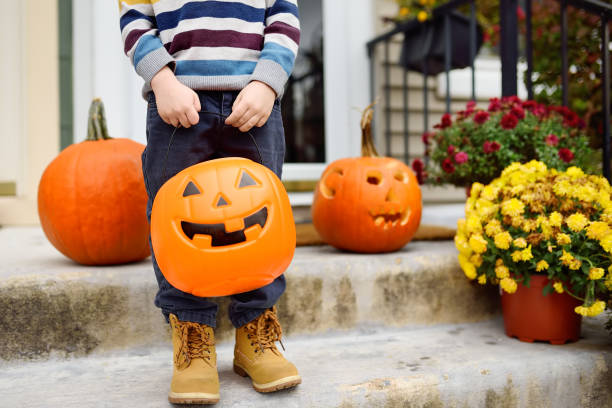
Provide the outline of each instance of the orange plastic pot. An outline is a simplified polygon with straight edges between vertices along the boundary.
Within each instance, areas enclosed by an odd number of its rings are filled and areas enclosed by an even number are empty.
[[[563,344],[567,342],[576,341],[580,338],[581,322],[581,316],[574,312],[575,307],[582,303],[564,292],[563,294],[553,293],[544,296],[541,291],[550,282],[546,276],[531,276],[530,288],[520,283],[515,294],[502,293],[502,307],[506,334],[510,337],[516,337],[521,341],[529,342],[540,341],[546,341],[552,344]]]

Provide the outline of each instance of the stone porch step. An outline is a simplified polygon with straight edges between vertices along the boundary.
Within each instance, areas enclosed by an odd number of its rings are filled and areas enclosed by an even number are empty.
[[[157,286],[149,260],[134,264],[112,267],[87,267],[74,264],[56,251],[47,241],[39,228],[0,228],[0,311],[0,360],[46,358],[50,356],[79,356],[98,351],[164,344],[168,338],[168,328],[157,309],[152,305]],[[343,253],[329,247],[298,247],[293,263],[286,273],[288,284],[286,293],[279,302],[280,319],[287,334],[311,334],[346,330],[373,325],[398,327],[407,325],[474,322],[489,319],[498,314],[499,300],[495,288],[484,289],[467,281],[458,267],[453,242],[413,242],[397,253],[377,255],[363,255]],[[233,330],[227,318],[227,299],[220,299],[221,306],[218,321],[218,337],[222,342],[232,336]]]
[[[221,399],[217,407],[249,408],[334,407],[384,407],[439,408],[443,407],[532,408],[602,408],[612,406],[612,350],[601,320],[587,320],[583,327],[584,340],[563,346],[523,343],[505,336],[501,319],[471,324],[424,326],[400,329],[380,328],[313,337],[295,336],[286,339],[287,355],[298,366],[304,381],[297,389],[266,395],[256,393],[251,387],[249,380],[235,375],[231,370],[232,344],[227,342],[218,347]],[[0,405],[8,407],[50,408],[91,407],[171,407],[166,398],[171,372],[171,350],[166,347],[156,348],[133,348],[116,353],[99,353],[83,358],[5,364],[0,370]]]

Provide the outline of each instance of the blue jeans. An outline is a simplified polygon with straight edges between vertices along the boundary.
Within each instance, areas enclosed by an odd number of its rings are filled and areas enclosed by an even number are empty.
[[[230,113],[238,92],[206,91],[197,91],[201,105],[200,120],[198,124],[189,128],[178,128],[170,145],[170,141],[174,128],[163,121],[158,113],[154,94],[150,92],[147,114],[147,145],[142,155],[143,174],[148,197],[147,214],[149,222],[154,199],[160,187],[170,178],[187,167],[212,159],[234,156],[245,157],[269,167],[280,179],[285,150],[285,142],[279,100],[275,102],[271,115],[266,124],[260,128],[255,127],[250,132],[253,137],[223,123]],[[195,296],[181,291],[173,287],[164,277],[151,250],[153,265],[159,288],[155,301],[155,306],[160,307],[167,320],[170,313],[175,314],[179,320],[201,323],[215,328],[218,305],[209,299]],[[285,290],[285,279],[282,275],[273,282],[266,286],[256,290],[231,296],[229,311],[230,320],[235,327],[240,327],[258,317],[267,309],[273,306]]]

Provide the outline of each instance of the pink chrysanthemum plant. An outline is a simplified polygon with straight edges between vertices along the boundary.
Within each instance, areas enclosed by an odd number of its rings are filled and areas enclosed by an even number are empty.
[[[544,295],[553,292],[566,293],[581,300],[583,304],[575,309],[576,313],[586,316],[596,316],[605,309],[608,295],[612,289],[612,190],[606,178],[585,174],[579,167],[571,167],[565,171],[550,169],[542,162],[532,161],[526,164],[513,163],[502,172],[501,176],[487,185],[474,182],[465,210],[466,218],[459,220],[455,243],[459,253],[459,262],[466,277],[481,284],[493,283],[509,294],[517,291],[517,282],[527,285],[534,274],[546,275],[550,282],[544,289]]]
[[[469,102],[464,110],[457,113],[454,118],[447,114],[443,116],[441,122],[435,126],[435,131],[424,134],[422,138],[429,159],[428,166],[424,167],[417,162],[416,168],[423,168],[417,175],[423,181],[433,184],[452,184],[458,186],[469,187],[473,182],[488,183],[500,175],[502,170],[514,162],[524,163],[534,159],[544,163],[550,168],[565,170],[573,166],[590,171],[593,163],[599,163],[589,145],[588,137],[582,130],[584,123],[577,115],[566,107],[550,106],[539,104],[533,101],[523,101],[517,97],[508,97],[502,99],[492,98],[487,109],[478,109],[475,102]]]

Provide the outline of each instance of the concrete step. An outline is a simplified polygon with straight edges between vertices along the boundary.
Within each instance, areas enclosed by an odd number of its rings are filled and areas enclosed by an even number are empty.
[[[153,301],[157,286],[150,261],[114,267],[88,267],[75,264],[58,253],[48,242],[39,228],[35,227],[0,228],[0,311],[0,359],[31,359],[63,356],[84,355],[94,351],[161,344],[168,339],[168,329]],[[456,323],[482,321],[498,314],[499,300],[495,288],[486,289],[469,282],[458,267],[455,248],[451,241],[439,242],[413,242],[397,253],[369,255],[344,253],[327,246],[298,248],[293,261],[286,273],[288,286],[285,294],[278,303],[280,318],[286,333],[317,333],[346,330],[376,324],[393,327],[415,324]],[[228,299],[221,297],[218,321],[218,338],[222,341],[232,336],[233,330],[227,318]]]
[[[249,380],[232,373],[232,342],[217,347],[221,388],[221,400],[217,407],[226,408],[356,407],[473,408],[481,407],[494,408],[603,408],[612,406],[612,348],[607,334],[602,328],[602,319],[584,322],[582,341],[558,347],[542,343],[529,344],[504,336],[501,319],[474,324],[444,325],[398,329],[380,328],[348,332],[341,335],[312,337],[294,336],[285,340],[286,356],[296,364],[304,380],[296,389],[270,394],[259,394],[252,389]],[[117,353],[97,354],[84,358],[4,365],[0,371],[0,394],[3,406],[36,408],[105,407],[171,407],[166,398],[171,375],[171,349],[166,346],[157,348],[134,348]]]

